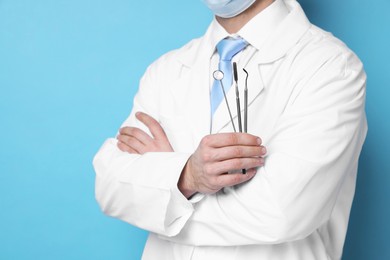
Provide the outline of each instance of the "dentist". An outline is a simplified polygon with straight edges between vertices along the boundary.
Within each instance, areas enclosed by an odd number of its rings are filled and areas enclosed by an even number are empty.
[[[366,77],[361,62],[346,45],[329,33],[311,24],[296,0],[203,0],[216,16],[202,37],[164,55],[150,65],[141,80],[132,111],[121,127],[116,138],[107,139],[95,157],[93,162],[96,173],[96,198],[104,213],[151,232],[143,252],[143,260],[209,260],[257,259],[318,260],[341,259],[351,206],[354,194],[359,154],[366,135],[367,127],[364,109]],[[234,133],[225,102],[214,103],[215,84],[212,74],[224,63],[237,62],[240,93],[245,87],[244,68],[248,73],[248,133]],[[235,92],[228,72],[226,97],[229,104],[235,104]],[[233,44],[234,51],[223,49]],[[237,111],[233,110],[233,117],[237,122]],[[241,169],[248,169],[246,174],[241,174]]]

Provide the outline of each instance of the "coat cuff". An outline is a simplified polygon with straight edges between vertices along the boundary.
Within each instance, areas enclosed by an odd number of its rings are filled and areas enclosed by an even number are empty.
[[[134,190],[137,189],[141,192],[135,192],[132,198],[137,200],[136,204],[141,206],[138,207],[139,213],[138,223],[133,223],[144,229],[170,237],[178,234],[192,214],[194,210],[193,203],[185,198],[183,194],[178,190],[177,184],[183,169],[190,155],[186,153],[152,152],[154,153],[147,153],[139,157],[132,162],[131,172],[124,171],[119,178],[119,182],[132,186]],[[150,175],[145,178],[144,174]],[[144,169],[147,164],[147,170]],[[149,217],[154,219],[148,220]],[[149,227],[148,223],[152,224]]]

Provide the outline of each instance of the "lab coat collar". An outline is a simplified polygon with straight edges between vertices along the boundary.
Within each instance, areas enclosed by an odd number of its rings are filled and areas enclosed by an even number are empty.
[[[259,50],[264,42],[272,33],[278,26],[283,19],[287,16],[288,10],[283,1],[284,0],[276,0],[269,6],[257,15],[250,21],[238,32],[234,34],[230,34],[220,25],[218,21],[214,18],[206,34],[205,41],[207,44],[205,47],[207,51],[207,56],[211,57],[216,50],[216,45],[223,39],[229,37],[240,37],[246,40],[249,44],[253,46]]]
[[[285,4],[282,0],[276,0],[264,10],[258,14],[247,23],[237,34],[246,40],[247,42],[258,50],[260,50],[266,41],[278,27],[284,19],[288,15],[289,11]]]
[[[289,12],[264,42],[259,46],[258,59],[257,59],[259,64],[271,63],[281,58],[292,48],[293,48],[302,37],[309,29],[311,25],[300,5],[296,0],[284,0],[285,7],[289,10]]]
[[[305,32],[309,29],[311,25],[300,5],[296,0],[277,0],[257,15],[240,30],[237,35],[245,39],[258,50],[257,61],[260,64],[271,63],[283,57],[299,40]],[[205,58],[209,60],[215,51],[216,44],[225,37],[231,36],[218,22],[215,18],[214,18],[204,36],[200,39],[199,52],[188,52],[179,57],[180,62],[187,67],[191,67],[198,61]],[[197,55],[202,52],[201,56]]]

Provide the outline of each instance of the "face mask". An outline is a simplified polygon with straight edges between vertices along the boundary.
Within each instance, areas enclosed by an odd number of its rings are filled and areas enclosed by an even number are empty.
[[[244,11],[252,5],[256,0],[202,0],[214,14],[220,17],[226,18],[230,18],[235,16],[239,14]]]

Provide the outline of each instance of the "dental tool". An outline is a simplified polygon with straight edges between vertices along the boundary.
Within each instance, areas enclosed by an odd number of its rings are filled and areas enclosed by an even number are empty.
[[[224,73],[220,70],[215,70],[213,73],[213,75],[214,79],[219,81],[220,82],[224,97],[226,103],[230,118],[233,128],[234,132],[236,132],[236,130],[232,115],[228,101],[226,95],[222,80],[224,77]]]
[[[247,85],[248,75],[249,75],[247,71],[246,71],[244,67],[243,70],[246,74],[245,84],[244,95],[244,133],[247,133],[247,129],[248,115],[248,90]]]

